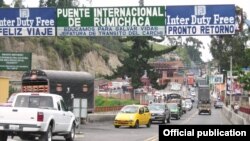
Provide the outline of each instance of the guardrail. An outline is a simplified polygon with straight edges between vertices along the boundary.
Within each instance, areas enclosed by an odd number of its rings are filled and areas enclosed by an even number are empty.
[[[94,112],[109,112],[114,111],[118,111],[124,106],[101,106],[99,107],[95,107]]]

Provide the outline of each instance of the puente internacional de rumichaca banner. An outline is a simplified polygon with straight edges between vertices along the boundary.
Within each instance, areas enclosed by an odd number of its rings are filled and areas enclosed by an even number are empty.
[[[198,36],[221,35],[233,35],[237,29],[236,12],[236,8],[234,4],[228,4],[226,5],[200,5],[178,6],[149,6],[127,7],[88,7],[66,8],[0,8],[0,36],[7,37],[47,36]]]

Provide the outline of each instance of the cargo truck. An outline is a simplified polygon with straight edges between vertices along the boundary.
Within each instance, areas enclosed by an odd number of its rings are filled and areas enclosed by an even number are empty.
[[[211,115],[211,103],[210,94],[209,85],[199,85],[198,90],[198,102],[197,107],[199,111],[198,112],[199,116],[202,113],[209,113],[207,114]]]

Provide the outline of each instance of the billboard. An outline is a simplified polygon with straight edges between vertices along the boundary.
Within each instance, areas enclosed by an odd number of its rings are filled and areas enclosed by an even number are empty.
[[[11,36],[15,37],[32,36],[55,36],[55,21],[56,9],[54,8],[0,8],[0,36]]]
[[[202,35],[206,36],[213,35],[226,35],[235,34],[236,27],[235,5],[231,4],[232,5],[201,5],[179,6],[149,6],[127,7],[86,7],[64,8],[0,8],[0,36],[9,37],[42,36],[180,36],[191,36]]]
[[[150,7],[103,7],[89,8],[85,7],[81,8],[57,8],[57,36],[161,36],[165,35],[165,6],[152,6]]]
[[[0,70],[15,71],[27,71],[31,69],[31,62],[32,54],[30,53],[11,52],[0,52]]]
[[[204,35],[206,36],[211,35],[226,35],[235,34],[236,27],[235,24],[236,19],[235,18],[235,5],[192,5],[188,6],[166,6],[166,35],[171,35],[175,36],[182,35],[194,36],[199,35]]]

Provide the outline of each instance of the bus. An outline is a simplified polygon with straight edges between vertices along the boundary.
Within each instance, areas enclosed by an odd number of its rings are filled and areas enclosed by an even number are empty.
[[[21,84],[21,91],[24,92],[41,92],[52,93],[60,95],[63,97],[65,102],[70,109],[73,109],[73,104],[74,98],[87,99],[87,109],[88,113],[93,113],[94,111],[94,78],[90,73],[86,72],[67,71],[45,70],[31,70],[26,72],[25,72],[22,77]]]

